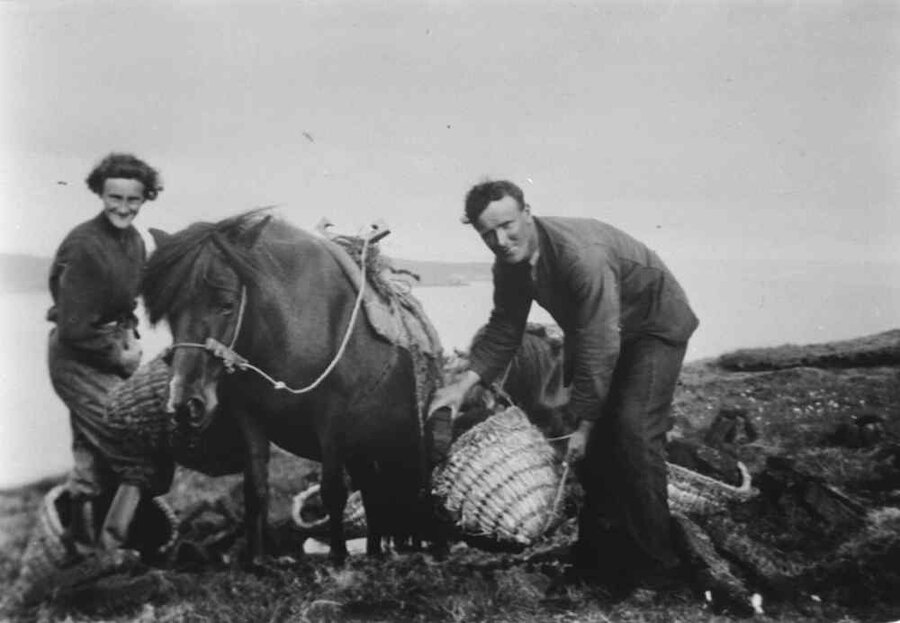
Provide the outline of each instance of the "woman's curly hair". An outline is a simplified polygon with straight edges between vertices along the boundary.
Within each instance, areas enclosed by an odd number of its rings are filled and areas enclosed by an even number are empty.
[[[92,170],[85,181],[89,189],[100,197],[103,193],[105,181],[110,178],[132,179],[141,182],[144,188],[144,198],[151,201],[155,199],[159,192],[163,189],[160,175],[158,171],[133,155],[124,153],[110,153],[99,162]]]

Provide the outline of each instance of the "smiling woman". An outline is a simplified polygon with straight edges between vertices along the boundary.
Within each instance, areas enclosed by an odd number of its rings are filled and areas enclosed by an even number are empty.
[[[51,381],[56,392],[69,409],[75,465],[67,484],[71,506],[69,531],[76,541],[86,546],[104,545],[114,547],[120,531],[99,523],[103,518],[99,508],[108,504],[113,493],[105,451],[110,447],[103,424],[107,394],[123,379],[129,377],[139,365],[142,353],[138,340],[135,307],[146,251],[142,237],[132,225],[144,201],[156,199],[160,187],[157,170],[130,154],[111,153],[98,163],[86,178],[87,187],[101,199],[102,211],[96,217],[77,226],[66,236],[56,253],[50,271],[50,290],[53,302],[46,318],[57,325],[50,332],[48,361]],[[118,493],[112,503],[110,517],[121,504],[136,505],[140,498],[120,499]]]

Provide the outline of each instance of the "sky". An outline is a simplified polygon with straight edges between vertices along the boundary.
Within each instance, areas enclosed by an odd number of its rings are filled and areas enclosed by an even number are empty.
[[[625,229],[668,258],[702,260],[900,261],[900,3],[872,1],[640,2],[487,0],[393,1],[144,2],[0,0],[0,251],[51,255],[67,231],[99,211],[99,201],[82,182],[93,164],[110,151],[132,151],[161,170],[166,190],[145,206],[137,224],[172,231],[198,220],[217,220],[253,207],[276,204],[279,214],[305,228],[326,217],[348,234],[382,218],[392,230],[382,249],[395,257],[431,260],[491,260],[488,250],[460,219],[464,195],[471,185],[488,177],[519,182],[535,215],[592,216]]]

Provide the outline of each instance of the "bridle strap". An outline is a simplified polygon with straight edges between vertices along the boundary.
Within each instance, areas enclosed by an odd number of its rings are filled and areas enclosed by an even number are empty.
[[[241,330],[246,306],[247,295],[246,286],[242,285],[241,290],[241,297],[239,305],[238,314],[236,323],[231,342],[227,348],[232,349],[234,348]]]
[[[204,343],[190,342],[179,342],[173,344],[167,349],[171,352],[178,348],[195,348],[204,349],[223,361],[226,369],[229,373],[233,372],[236,368],[240,369],[247,361],[235,352],[234,348],[241,330],[247,300],[246,286],[242,286],[238,314],[230,344],[227,346],[213,338],[207,338]]]
[[[182,342],[176,343],[169,347],[171,351],[178,348],[198,348],[206,350],[212,355],[222,360],[227,373],[231,373],[237,370],[252,370],[268,381],[277,390],[285,390],[292,394],[298,395],[310,392],[321,384],[341,359],[345,351],[359,312],[363,299],[367,281],[366,274],[366,258],[369,245],[372,240],[372,236],[364,236],[360,259],[360,283],[358,292],[347,328],[339,348],[333,359],[321,374],[309,385],[299,388],[288,387],[283,381],[276,380],[233,350],[242,325],[246,302],[246,287],[242,286],[240,306],[233,336],[230,345],[226,346],[214,338],[208,338],[203,344],[191,342]]]

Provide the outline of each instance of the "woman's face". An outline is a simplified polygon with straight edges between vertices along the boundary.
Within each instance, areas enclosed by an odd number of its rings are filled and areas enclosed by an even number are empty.
[[[107,178],[104,183],[102,197],[104,214],[111,224],[118,229],[126,229],[132,224],[145,200],[143,183],[137,180],[122,178]]]

